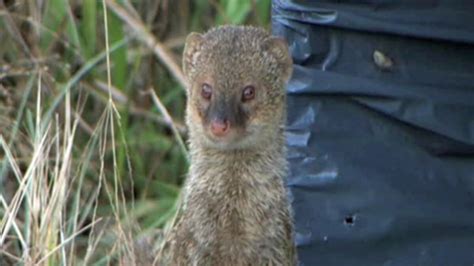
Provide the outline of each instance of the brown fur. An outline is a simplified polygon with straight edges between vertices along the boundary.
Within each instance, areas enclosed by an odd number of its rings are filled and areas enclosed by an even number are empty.
[[[222,26],[202,35],[194,33],[187,38],[183,61],[183,68],[189,83],[186,121],[190,132],[189,144],[191,156],[191,165],[184,191],[183,204],[178,217],[161,250],[160,265],[295,265],[296,261],[291,214],[283,180],[286,173],[287,163],[285,159],[284,128],[286,117],[286,99],[284,87],[291,73],[292,62],[285,42],[258,28],[237,26]],[[224,140],[215,139],[209,129],[211,119],[223,119],[230,122],[230,132]],[[249,85],[255,86],[255,98],[247,103],[242,101],[242,90]],[[212,97],[208,102],[200,94],[204,82],[214,87]]]

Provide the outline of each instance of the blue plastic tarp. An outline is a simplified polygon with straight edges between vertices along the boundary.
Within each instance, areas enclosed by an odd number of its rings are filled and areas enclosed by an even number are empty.
[[[318,1],[293,1],[273,0],[272,32],[287,38],[294,61],[294,73],[289,83],[287,139],[289,148],[290,174],[287,182],[295,215],[297,247],[301,265],[474,265],[474,0],[434,1],[383,0],[377,1],[324,0]]]

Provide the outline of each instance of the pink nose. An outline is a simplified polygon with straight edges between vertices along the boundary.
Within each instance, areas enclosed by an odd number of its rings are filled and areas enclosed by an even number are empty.
[[[230,126],[228,121],[212,121],[210,127],[211,127],[211,131],[215,136],[220,137],[224,136],[228,133]]]

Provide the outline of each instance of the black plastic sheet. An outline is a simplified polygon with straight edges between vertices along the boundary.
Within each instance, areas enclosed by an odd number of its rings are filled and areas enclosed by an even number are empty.
[[[386,0],[344,1],[329,0],[311,1],[291,1],[273,0],[273,34],[284,36],[288,41],[294,61],[294,73],[288,88],[288,100],[289,110],[287,138],[289,149],[290,175],[287,181],[295,213],[298,251],[301,265],[474,265],[474,0],[437,1]]]

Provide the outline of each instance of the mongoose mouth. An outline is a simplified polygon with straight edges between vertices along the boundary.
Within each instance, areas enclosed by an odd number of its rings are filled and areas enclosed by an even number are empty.
[[[233,128],[231,127],[224,129],[221,127],[212,129],[212,125],[209,124],[206,136],[207,141],[210,146],[214,148],[221,149],[238,149],[245,148],[246,139],[247,133],[246,135],[245,131],[238,128]],[[218,125],[221,126],[223,125]]]
[[[211,141],[221,143],[230,143],[238,141],[240,139],[237,132],[236,131],[235,133],[236,129],[230,128],[224,129],[221,127],[216,129],[211,125],[210,124],[208,131],[208,137]]]

